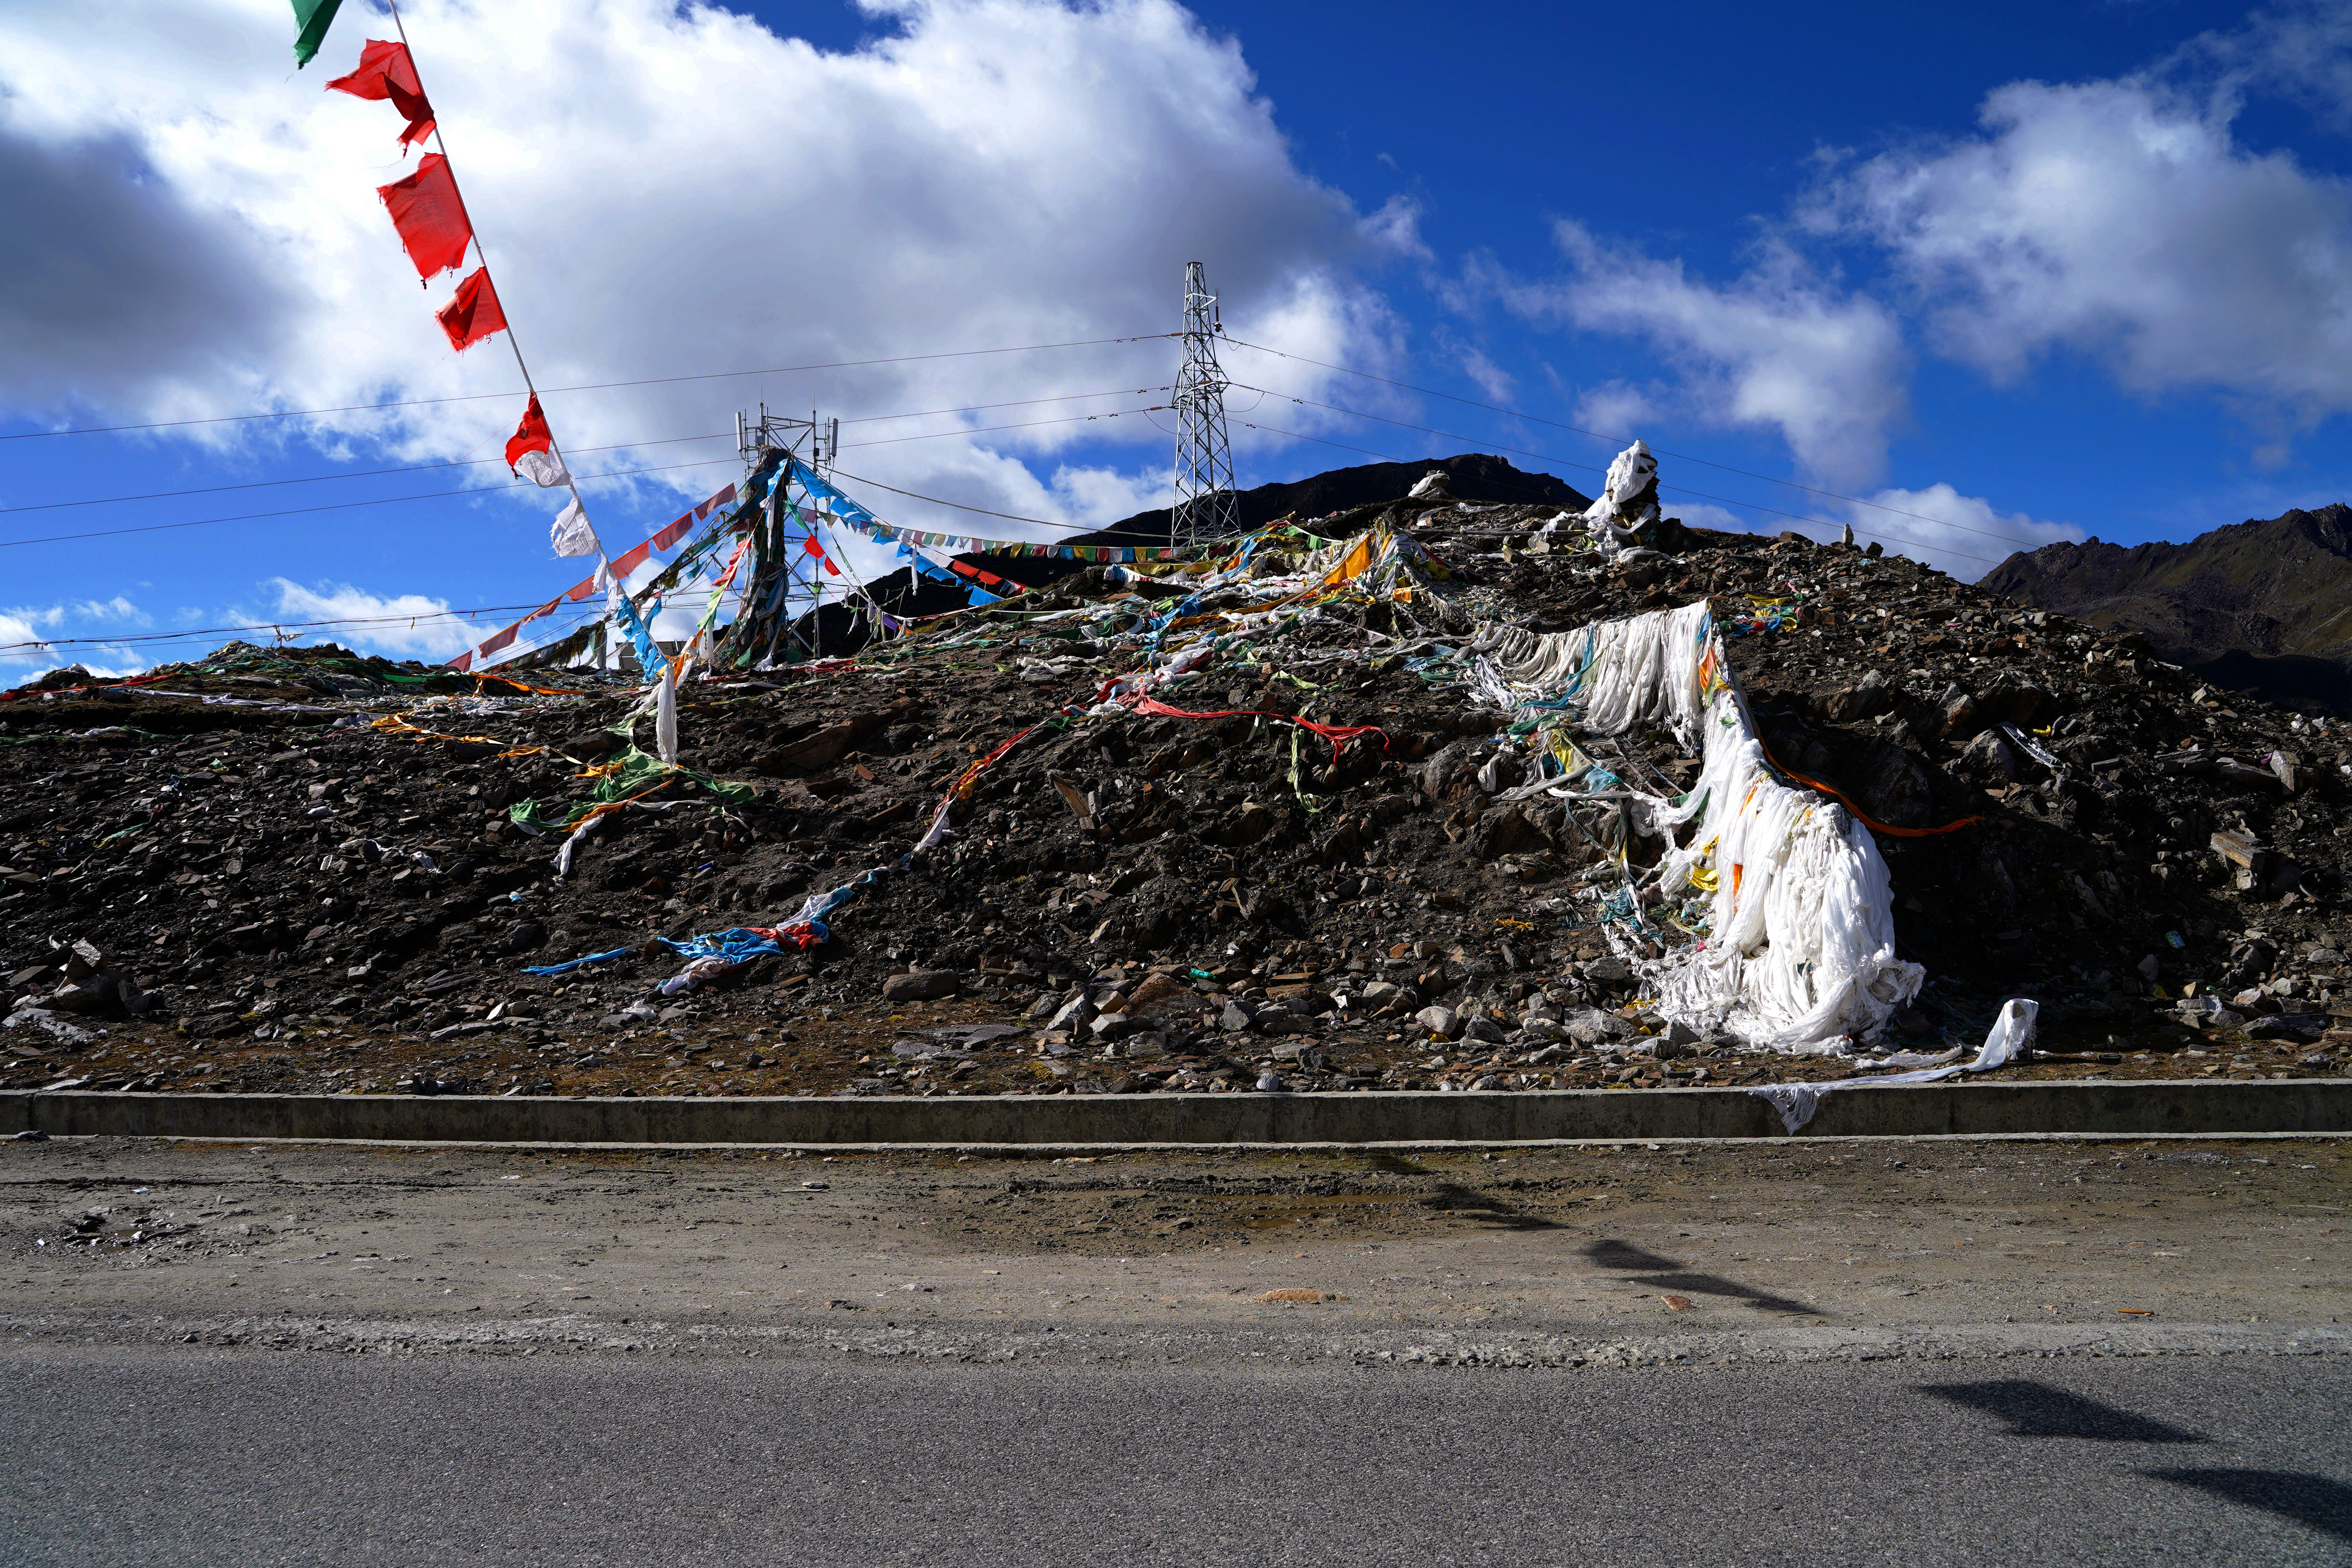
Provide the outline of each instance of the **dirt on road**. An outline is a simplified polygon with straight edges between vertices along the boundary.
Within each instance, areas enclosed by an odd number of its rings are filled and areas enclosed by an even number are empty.
[[[1465,1344],[1570,1363],[1634,1342],[1663,1357],[1907,1347],[1899,1353],[2350,1347],[2352,1146],[2325,1139],[1597,1145],[1495,1153],[1229,1152],[1020,1159],[698,1150],[474,1150],[74,1140],[0,1147],[0,1331],[6,1334],[266,1343],[349,1351],[786,1348],[981,1354],[1172,1354],[1202,1334],[1261,1333],[1330,1354],[1459,1356]]]

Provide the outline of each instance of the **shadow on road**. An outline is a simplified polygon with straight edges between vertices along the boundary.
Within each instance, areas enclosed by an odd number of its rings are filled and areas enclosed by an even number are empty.
[[[2102,1441],[2149,1443],[2204,1443],[2204,1436],[2033,1380],[2011,1379],[1967,1384],[1923,1385],[1924,1392],[1952,1403],[1993,1415],[2010,1423],[2010,1436],[2071,1437]]]
[[[1795,1314],[1827,1316],[1821,1309],[1799,1300],[1775,1295],[1718,1276],[1688,1271],[1681,1262],[1617,1239],[1602,1239],[1589,1244],[1580,1250],[1585,1258],[1601,1268],[1628,1271],[1630,1280],[1660,1290],[1718,1296],[1746,1301],[1759,1310]]]
[[[2143,1470],[2141,1474],[2201,1490],[2246,1506],[2262,1509],[2347,1540],[2352,1540],[2352,1488],[2325,1477],[2274,1470],[2220,1468],[2160,1468]]]
[[[1431,1207],[1446,1212],[1458,1212],[1495,1228],[1516,1230],[1544,1230],[1563,1228],[1559,1223],[1541,1215],[1523,1212],[1493,1194],[1454,1183],[1442,1183],[1423,1200]]]

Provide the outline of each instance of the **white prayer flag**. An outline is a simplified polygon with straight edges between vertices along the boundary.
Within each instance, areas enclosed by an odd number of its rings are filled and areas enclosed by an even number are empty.
[[[571,484],[571,478],[562,461],[550,451],[530,451],[520,455],[515,461],[515,468],[541,488],[551,488]]]
[[[589,521],[583,503],[575,492],[570,502],[553,522],[551,531],[551,542],[555,553],[560,556],[577,556],[602,552],[602,546]]]

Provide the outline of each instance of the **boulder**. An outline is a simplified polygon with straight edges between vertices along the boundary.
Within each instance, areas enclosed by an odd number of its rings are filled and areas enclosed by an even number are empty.
[[[883,982],[882,990],[883,1000],[895,1003],[935,999],[953,994],[960,987],[960,978],[953,970],[925,970],[891,975]]]
[[[1451,1009],[1436,1005],[1423,1009],[1414,1016],[1415,1021],[1434,1037],[1441,1039],[1452,1040],[1461,1033],[1461,1023],[1456,1014]]]

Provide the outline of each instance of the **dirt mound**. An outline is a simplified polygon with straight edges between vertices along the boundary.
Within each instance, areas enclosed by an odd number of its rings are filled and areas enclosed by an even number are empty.
[[[0,959],[13,995],[5,1083],[551,1092],[976,1092],[1759,1082],[1937,1060],[1979,1039],[2005,995],[2042,1000],[2046,1071],[2334,1071],[2352,785],[2346,729],[2210,690],[2143,642],[1854,549],[1647,524],[1643,544],[1594,549],[1559,508],[1390,496],[1257,540],[1221,586],[1180,565],[1079,574],[845,659],[688,685],[677,770],[651,761],[653,722],[616,680],[538,674],[536,689],[317,650],[243,649],[148,679],[19,689],[0,707]],[[1482,689],[1473,640],[1503,625],[1558,632],[1704,598],[1779,774],[1866,818],[1893,876],[1898,953],[1928,972],[1917,1000],[1843,1058],[1793,1060],[1671,1026],[1640,993],[1646,961],[1706,936],[1702,904],[1621,896],[1661,847],[1636,812],[1612,817],[1540,788],[1530,752]],[[1638,728],[1587,743],[1606,770],[1657,799],[1690,787],[1696,764],[1666,731]],[[697,940],[734,926],[781,932],[782,951],[689,988],[677,984]],[[812,895],[848,887],[814,946],[792,940]],[[1150,702],[1107,703],[1119,680],[1156,668]]]

